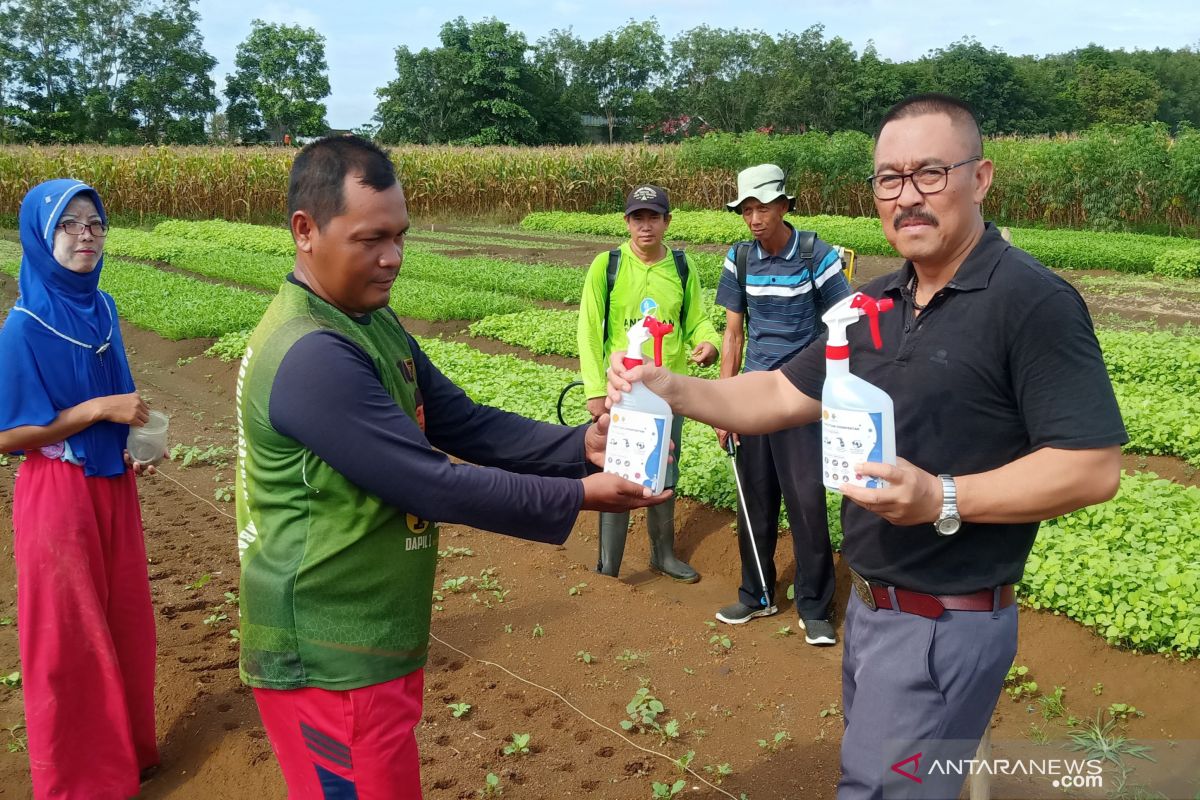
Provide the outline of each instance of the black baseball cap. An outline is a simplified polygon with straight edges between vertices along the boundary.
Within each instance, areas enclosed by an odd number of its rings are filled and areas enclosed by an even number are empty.
[[[646,184],[635,187],[627,196],[624,212],[626,216],[638,210],[649,210],[667,216],[670,212],[669,201],[667,191],[659,186]]]

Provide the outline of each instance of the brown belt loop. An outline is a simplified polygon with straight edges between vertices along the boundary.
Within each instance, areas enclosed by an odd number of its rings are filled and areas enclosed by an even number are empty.
[[[1001,594],[1002,586],[998,585],[993,589],[993,603],[992,618],[995,619],[999,618],[1001,607]]]

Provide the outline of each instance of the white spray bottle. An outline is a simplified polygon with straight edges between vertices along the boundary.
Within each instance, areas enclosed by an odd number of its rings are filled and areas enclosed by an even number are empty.
[[[870,488],[881,488],[887,484],[882,479],[865,476],[855,472],[855,465],[865,462],[896,464],[893,400],[883,390],[852,374],[849,368],[849,346],[845,330],[866,314],[869,320],[873,342],[877,350],[882,347],[877,315],[894,307],[891,299],[876,300],[857,292],[838,303],[821,317],[829,330],[826,352],[826,377],[822,392],[822,463],[823,483],[829,490],[840,491],[841,485],[848,484]]]
[[[630,391],[624,393],[620,402],[612,406],[604,470],[648,487],[655,496],[663,491],[669,460],[673,414],[668,403],[640,382],[636,382]],[[643,363],[643,346],[652,336],[655,340],[654,363],[661,367],[663,338],[674,329],[672,324],[660,322],[648,313],[642,321],[632,326],[628,332],[627,354],[623,362],[627,370]]]

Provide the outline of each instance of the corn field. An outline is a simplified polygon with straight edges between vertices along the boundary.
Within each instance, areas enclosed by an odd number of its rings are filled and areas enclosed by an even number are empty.
[[[734,196],[736,171],[752,164],[774,161],[789,171],[788,190],[796,195],[799,214],[874,215],[872,196],[863,179],[872,168],[871,139],[859,132],[781,136],[719,134],[676,144],[531,148],[399,147],[391,151],[412,212],[417,216],[484,215],[515,221],[533,210],[619,211],[626,191],[640,182],[664,185],[679,208],[716,209]],[[984,210],[988,217],[1005,224],[1200,235],[1200,131],[1185,129],[1172,138],[1161,124],[1123,128],[1103,127],[1072,136],[988,140],[984,152],[996,162],[996,179]],[[0,213],[13,215],[28,188],[47,178],[71,176],[96,186],[110,211],[128,217],[219,218],[251,222],[278,222],[285,217],[287,176],[295,150],[280,148],[206,148],[14,147],[0,147]]]

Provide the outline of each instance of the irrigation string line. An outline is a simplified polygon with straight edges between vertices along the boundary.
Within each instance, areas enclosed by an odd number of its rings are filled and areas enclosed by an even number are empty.
[[[558,692],[529,680],[517,674],[500,664],[475,657],[439,638],[431,632],[430,638],[470,660],[499,669],[514,678],[528,685],[541,690],[554,696],[578,714],[593,724],[613,734],[635,749],[664,760],[678,767],[678,761],[665,754],[644,747],[634,742],[624,735],[593,718],[573,704]],[[733,800],[738,800],[734,795],[707,780],[689,766],[685,770],[702,783]]]
[[[181,488],[188,493],[210,506],[218,513],[236,522],[236,516],[230,514],[221,509],[211,501],[191,490],[191,489],[162,470],[156,470],[156,474],[160,475],[164,477]]]
[[[447,648],[456,652],[468,659],[500,670],[512,677],[528,685],[552,695],[592,724],[613,734],[635,749],[664,760],[678,767],[678,761],[665,754],[643,747],[616,730],[611,728],[585,713],[557,691],[531,681],[517,674],[500,664],[475,657],[443,640],[431,632],[430,638]],[[236,521],[236,517],[226,512],[162,470],[157,470],[156,474],[160,475],[211,507],[218,513]],[[709,781],[689,766],[685,768],[688,773],[705,785],[733,800],[738,800],[735,796]]]

